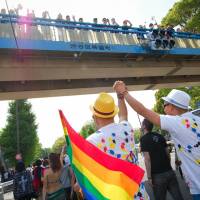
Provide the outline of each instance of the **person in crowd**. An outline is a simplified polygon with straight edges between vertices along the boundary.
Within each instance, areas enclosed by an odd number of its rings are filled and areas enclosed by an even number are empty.
[[[66,15],[66,21],[68,22],[72,21],[71,20],[69,15]]]
[[[32,19],[33,18],[37,17],[35,15],[35,14],[34,10],[31,10],[31,13],[28,8],[27,13],[27,17]]]
[[[42,161],[43,175],[43,179],[44,177],[45,174],[47,169],[49,169],[49,162],[48,158],[44,158],[43,163]]]
[[[163,97],[164,103],[164,111],[167,115],[161,115],[147,108],[133,97],[129,93],[125,84],[123,81],[116,81],[113,87],[115,91],[119,94],[123,95],[126,100],[133,109],[139,114],[150,121],[154,124],[169,132],[175,144],[175,147],[179,158],[182,164],[182,169],[186,182],[188,185],[191,193],[194,200],[200,199],[200,136],[200,118],[192,113],[193,112],[188,112],[191,97],[185,92],[178,90],[174,89],[165,97]]]
[[[42,192],[43,182],[44,170],[41,165],[42,165],[42,162],[39,158],[35,163],[36,165],[33,171],[33,185],[35,192],[37,192],[39,196],[38,198],[41,199],[42,197]]]
[[[182,32],[182,30],[179,26],[176,30],[176,32]]]
[[[0,166],[0,171],[1,179],[1,183],[5,182],[5,170],[4,166]]]
[[[127,30],[132,27],[132,23],[128,20],[127,19],[123,21],[122,30]]]
[[[50,167],[50,168],[46,170],[44,177],[43,186],[43,200],[65,200],[65,192],[62,186],[60,179],[62,171],[62,165],[60,161],[60,157],[58,154],[54,153],[50,153],[49,157]]]
[[[98,24],[98,19],[97,18],[93,18],[93,22],[94,24]]]
[[[45,40],[55,40],[56,36],[55,38],[55,31],[52,31],[51,27],[49,26],[41,26],[41,38]],[[42,16],[43,19],[51,19],[48,11],[43,11]]]
[[[32,168],[31,165],[28,165],[26,169],[26,170],[30,171],[31,175],[33,171],[32,172]]]
[[[61,13],[59,13],[57,17],[57,20],[63,20],[63,17]]]
[[[14,9],[16,15],[19,16],[20,15],[19,11],[23,9],[22,5],[20,3],[19,5],[18,3],[17,8]]]
[[[150,23],[149,26],[150,31],[152,31],[154,28],[154,24],[152,23]]]
[[[173,37],[175,36],[173,35],[175,31],[174,26],[172,25],[168,25],[166,31],[167,38],[168,37],[170,38]]]
[[[42,167],[45,169],[48,169],[49,167],[49,161],[47,157],[45,157],[42,163]]]
[[[128,27],[132,27],[132,22],[131,24],[130,20],[124,20],[123,22],[123,26]]]
[[[151,122],[146,119],[144,119],[142,123],[142,127],[141,128],[144,135],[141,137],[140,142],[141,148],[141,152],[143,152],[146,169],[148,180],[151,186],[153,186],[154,196],[155,196],[155,200],[165,200],[166,198],[167,192],[168,190],[174,200],[183,200],[183,198],[181,194],[176,176],[176,175],[172,169],[170,161],[170,155],[165,138],[160,134],[156,132],[152,132],[153,126]]]
[[[84,22],[83,19],[84,18],[79,18],[79,20],[78,21],[82,23]]]
[[[7,15],[6,10],[7,9],[2,8],[1,10],[1,14],[5,15],[6,13]]]
[[[70,161],[68,155],[65,154],[66,150],[65,152],[65,145],[62,149],[60,157],[60,161],[63,162],[62,172],[61,173],[60,180],[65,191],[66,200],[70,200],[71,199],[73,194],[71,193],[73,193],[72,188],[75,182],[75,177],[72,170],[70,166]]]
[[[103,18],[102,21],[102,22],[104,25],[108,25],[108,19],[107,18]]]
[[[14,199],[17,200],[31,200],[32,195],[33,191],[32,183],[32,179],[30,171],[26,170],[25,167],[24,163],[21,161],[16,164],[16,172],[13,178],[13,182],[14,190],[13,189]]]
[[[120,25],[116,22],[115,18],[112,18],[111,20],[111,24],[115,26],[119,26]]]
[[[104,152],[114,157],[131,162],[131,163],[138,164],[138,159],[136,155],[136,151],[135,146],[133,129],[128,121],[128,115],[126,105],[124,99],[118,96],[118,106],[116,106],[114,100],[112,96],[106,93],[100,93],[95,102],[91,107],[92,114],[95,124],[97,131],[88,137],[87,140],[94,145]],[[140,190],[137,196],[136,193],[135,199],[139,198],[144,195],[145,191]],[[114,123],[114,118],[119,112],[119,123]]]
[[[10,15],[16,15],[15,10],[14,9],[10,9],[9,12]]]
[[[48,11],[43,11],[42,14],[42,18],[46,19],[50,19],[50,16]]]
[[[76,22],[76,18],[75,15],[72,15],[73,22]]]

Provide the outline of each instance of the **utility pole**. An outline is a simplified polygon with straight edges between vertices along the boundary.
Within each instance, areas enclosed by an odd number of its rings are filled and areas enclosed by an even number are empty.
[[[20,142],[19,131],[19,100],[16,100],[16,127],[17,141],[17,153],[20,153],[20,143],[19,140]]]

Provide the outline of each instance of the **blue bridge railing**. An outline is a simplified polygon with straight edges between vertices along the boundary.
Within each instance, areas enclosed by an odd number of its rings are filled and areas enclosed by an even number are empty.
[[[82,22],[78,22],[54,19],[36,18],[38,17],[32,18],[23,16],[0,14],[0,48],[17,48],[17,46],[22,49],[68,51],[104,52],[129,53],[145,54],[151,51],[147,48],[148,36],[152,30],[148,29],[126,26],[122,26],[98,24]],[[176,32],[172,31],[172,38],[176,41],[177,45],[169,51],[159,51],[158,54],[175,54],[200,55],[200,46],[199,42],[200,38],[200,34],[189,33],[185,32]],[[16,40],[13,39],[15,35]],[[187,40],[189,45],[187,47]]]

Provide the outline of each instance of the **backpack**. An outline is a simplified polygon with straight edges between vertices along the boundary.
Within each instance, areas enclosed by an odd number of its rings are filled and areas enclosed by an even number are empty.
[[[35,191],[40,192],[38,191],[42,188],[43,184],[42,180],[43,176],[43,168],[41,167],[36,167],[33,171],[33,184]]]
[[[33,190],[32,183],[32,179],[31,174],[30,172],[25,170],[25,171],[17,173],[14,176],[13,182],[14,186],[14,195],[15,199],[18,199],[29,196],[32,194]]]

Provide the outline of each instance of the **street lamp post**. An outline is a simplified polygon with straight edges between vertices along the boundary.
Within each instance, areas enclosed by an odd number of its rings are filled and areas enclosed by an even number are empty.
[[[20,149],[19,138],[19,102],[20,101],[16,100],[16,127],[17,141],[17,153],[20,153]]]

